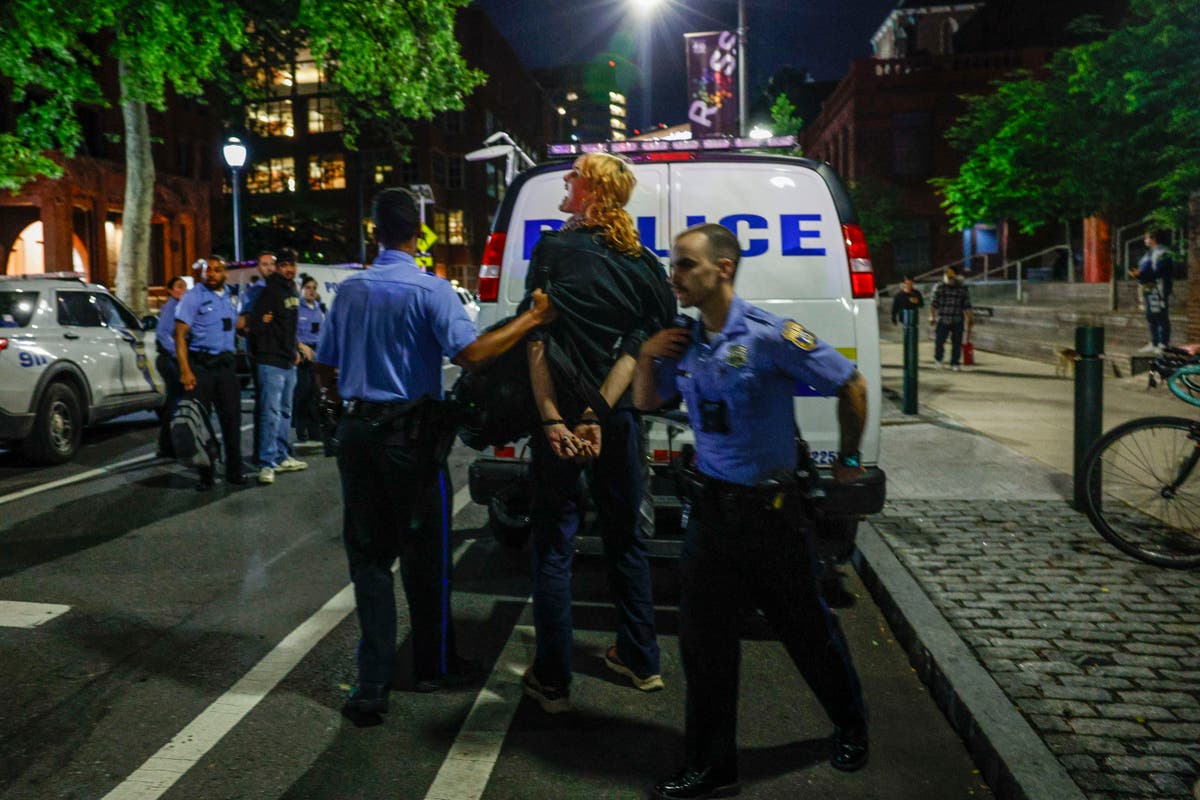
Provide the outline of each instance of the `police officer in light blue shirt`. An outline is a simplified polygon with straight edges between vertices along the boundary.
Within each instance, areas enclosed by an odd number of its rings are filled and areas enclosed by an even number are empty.
[[[236,301],[226,283],[226,262],[221,256],[211,256],[195,263],[200,280],[184,295],[175,311],[175,337],[181,384],[186,393],[217,412],[224,444],[227,482],[238,485],[247,483],[242,471],[240,417],[240,387],[235,368],[235,330],[242,325]],[[213,484],[213,469],[201,468],[199,489],[209,489]]]
[[[312,369],[313,361],[326,315],[325,305],[320,302],[317,280],[309,275],[303,273],[300,277],[301,289],[300,304],[298,310],[297,339],[301,357],[297,367],[292,416],[294,426],[297,432],[296,449],[305,450],[320,447],[321,433],[316,398],[316,389]]]
[[[155,330],[155,338],[157,346],[156,368],[164,383],[165,402],[159,412],[161,426],[157,451],[159,457],[174,458],[174,450],[170,434],[170,424],[183,389],[180,380],[174,335],[176,307],[188,288],[183,278],[176,276],[168,281],[166,287],[168,298],[160,310]]]
[[[683,554],[680,643],[687,684],[686,760],[682,772],[654,786],[654,797],[676,800],[727,795],[738,787],[736,735],[740,619],[744,606],[760,607],[835,726],[831,764],[844,772],[861,768],[867,761],[866,713],[858,680],[839,624],[819,595],[814,572],[812,529],[796,479],[797,457],[793,403],[797,382],[839,399],[841,454],[833,468],[835,480],[851,481],[862,472],[857,453],[866,416],[866,385],[854,365],[796,321],[782,319],[750,304],[733,294],[733,279],[741,253],[736,237],[721,225],[705,224],[689,228],[676,239],[672,255],[672,285],[682,306],[699,308],[700,318],[693,326],[664,329],[649,339],[640,351],[634,379],[634,404],[651,411],[682,394],[695,435],[698,476]]]
[[[467,370],[478,368],[508,349],[539,325],[555,316],[544,293],[535,292],[531,309],[508,324],[477,338],[474,326],[449,282],[421,270],[415,263],[416,239],[420,226],[419,204],[412,192],[394,187],[376,195],[372,210],[381,253],[370,269],[343,280],[323,327],[314,365],[317,383],[330,402],[346,402],[336,433],[344,506],[343,531],[361,631],[357,682],[341,712],[358,726],[376,724],[388,708],[387,696],[395,676],[396,614],[391,564],[399,555],[402,580],[410,612],[414,689],[433,692],[464,678],[450,615],[450,488],[431,424],[415,424],[414,415],[429,413],[429,404],[415,401],[442,398],[442,355]]]

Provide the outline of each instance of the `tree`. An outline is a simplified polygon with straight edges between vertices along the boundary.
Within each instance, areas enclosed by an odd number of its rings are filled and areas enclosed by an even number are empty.
[[[470,0],[249,0],[174,0],[171,4],[129,0],[90,0],[86,4],[57,0],[9,0],[0,7],[0,74],[11,80],[13,101],[20,110],[11,129],[0,131],[0,187],[14,190],[39,175],[59,177],[63,168],[52,152],[73,155],[81,143],[81,127],[74,109],[81,103],[107,104],[96,78],[100,63],[108,57],[117,62],[126,156],[126,193],[123,220],[124,236],[116,277],[118,294],[139,312],[145,310],[154,173],[147,108],[164,109],[169,91],[188,96],[202,96],[207,85],[236,85],[221,69],[232,64],[234,74],[243,62],[235,55],[248,45],[259,54],[269,48],[266,40],[279,31],[307,42],[319,67],[341,88],[349,122],[345,136],[351,147],[365,120],[394,117],[428,118],[441,109],[462,108],[463,95],[482,82],[483,74],[466,66],[453,35],[454,16]]]
[[[965,228],[979,220],[1008,219],[1026,233],[1052,221],[1095,215],[1111,219],[1122,209],[1150,210],[1163,222],[1179,219],[1189,190],[1200,178],[1200,107],[1193,87],[1200,76],[1200,57],[1187,42],[1200,34],[1200,0],[1134,0],[1128,24],[1089,43],[1059,51],[1042,74],[1021,73],[997,84],[994,94],[968,99],[968,110],[946,136],[968,154],[957,175],[934,180],[953,227]]]

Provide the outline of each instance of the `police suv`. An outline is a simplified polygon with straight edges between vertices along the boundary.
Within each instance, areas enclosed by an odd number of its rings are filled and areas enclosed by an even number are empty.
[[[59,464],[70,460],[78,448],[83,427],[130,412],[159,408],[164,399],[161,381],[154,368],[154,339],[134,314],[102,285],[87,283],[70,273],[28,276],[0,276],[0,442],[19,443],[28,459],[39,464]]]
[[[784,318],[795,319],[853,361],[869,385],[868,417],[860,452],[868,475],[856,487],[833,486],[827,471],[822,470],[829,493],[828,514],[819,524],[819,533],[850,542],[861,511],[881,506],[885,479],[877,466],[880,437],[880,353],[874,277],[866,243],[845,187],[830,166],[809,159],[739,152],[732,140],[616,142],[599,145],[551,145],[551,155],[568,158],[529,169],[514,179],[498,212],[484,252],[477,291],[481,307],[478,323],[480,330],[513,313],[522,297],[531,254],[543,231],[560,229],[566,216],[557,210],[564,193],[563,177],[579,153],[602,149],[629,157],[638,182],[627,209],[635,220],[642,242],[667,263],[673,237],[695,223],[717,222],[735,231],[743,250],[734,290],[746,300]],[[468,470],[472,500],[488,506],[490,526],[501,541],[518,546],[527,537],[530,493],[525,442],[487,450]],[[646,527],[679,505],[666,466],[693,440],[684,415],[648,416],[651,499],[643,508]],[[795,418],[817,464],[827,467],[837,459],[839,434],[835,399],[799,383],[795,388]],[[678,542],[665,544],[652,541],[651,552],[677,553]]]

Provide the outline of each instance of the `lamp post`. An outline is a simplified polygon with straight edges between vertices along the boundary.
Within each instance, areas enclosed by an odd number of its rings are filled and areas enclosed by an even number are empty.
[[[223,157],[232,172],[232,188],[234,239],[234,261],[240,263],[242,259],[240,217],[240,203],[239,172],[247,161],[248,149],[241,139],[235,136],[229,136],[222,148]]]

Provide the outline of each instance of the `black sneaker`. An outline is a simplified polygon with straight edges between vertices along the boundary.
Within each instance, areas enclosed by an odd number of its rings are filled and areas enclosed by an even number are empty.
[[[846,772],[856,771],[866,765],[868,758],[868,738],[865,729],[854,730],[835,727],[831,740],[831,749],[830,764],[836,769]]]
[[[457,658],[447,672],[436,678],[417,679],[413,687],[414,691],[421,693],[431,693],[443,690],[456,690],[477,683],[483,674],[482,664],[478,661],[469,659]]]
[[[565,688],[548,687],[541,684],[536,677],[531,666],[525,672],[522,679],[524,694],[529,697],[535,699],[546,713],[553,714],[566,712],[571,710],[569,695],[569,690]]]
[[[382,715],[389,711],[388,696],[389,688],[385,685],[364,684],[354,688],[341,708],[341,714],[359,727],[368,727],[380,724],[382,720]]]

